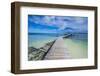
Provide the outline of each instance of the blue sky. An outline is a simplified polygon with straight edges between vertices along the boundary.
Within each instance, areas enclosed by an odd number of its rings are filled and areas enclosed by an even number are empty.
[[[71,32],[83,33],[87,33],[88,29],[88,17],[84,17],[72,16],[54,16],[40,15],[28,15],[28,32],[31,33],[65,33],[66,31],[66,33],[70,31]]]

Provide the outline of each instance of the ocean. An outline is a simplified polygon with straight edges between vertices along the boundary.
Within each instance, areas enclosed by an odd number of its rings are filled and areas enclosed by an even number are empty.
[[[43,47],[46,43],[51,42],[57,39],[57,37],[56,36],[46,35],[36,34],[38,35],[34,34],[36,35],[31,34],[33,35],[28,35],[28,47],[33,47],[38,48]]]
[[[74,34],[71,36],[67,38],[63,38],[66,45],[68,49],[72,59],[87,58],[88,56],[88,36],[87,35],[89,34],[84,34],[80,33],[82,34]],[[41,34],[43,35],[39,34],[28,34],[28,47],[40,48],[42,47],[47,43],[55,40],[60,36],[53,35]],[[59,43],[58,45],[60,45]]]

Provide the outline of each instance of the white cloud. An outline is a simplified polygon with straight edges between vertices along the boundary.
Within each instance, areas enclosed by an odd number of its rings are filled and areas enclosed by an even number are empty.
[[[80,17],[76,17],[75,20],[76,23],[83,24],[84,22],[84,18]]]
[[[88,26],[83,24],[86,20],[86,18],[82,17],[73,17],[69,16],[71,17],[65,16],[67,17],[63,16],[64,17],[60,16],[44,16],[40,17],[36,16],[32,16],[30,20],[35,23],[38,24],[49,26],[54,26],[59,28],[59,30],[62,30],[66,28],[67,27],[76,28],[80,28],[82,25],[82,27],[86,27]]]

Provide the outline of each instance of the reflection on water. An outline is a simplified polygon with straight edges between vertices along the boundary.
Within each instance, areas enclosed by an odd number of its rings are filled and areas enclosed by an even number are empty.
[[[72,59],[81,58],[87,58],[88,56],[88,42],[87,38],[88,40],[87,36],[88,38],[87,34],[75,34],[67,38],[64,38],[64,41],[66,45],[68,50],[69,50],[70,56],[71,54]],[[38,48],[42,47],[47,43],[55,40],[59,37],[54,36],[44,35],[28,35],[28,47],[33,47]],[[58,45],[60,45],[59,43]]]

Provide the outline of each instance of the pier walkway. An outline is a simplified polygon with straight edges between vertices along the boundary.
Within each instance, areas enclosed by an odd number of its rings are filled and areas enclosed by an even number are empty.
[[[63,59],[70,59],[71,57],[68,49],[64,42],[63,37],[59,37],[55,42],[45,57],[44,60],[50,60]]]

